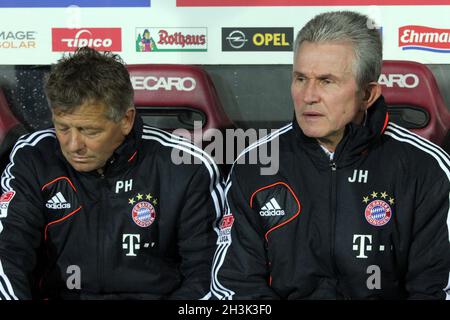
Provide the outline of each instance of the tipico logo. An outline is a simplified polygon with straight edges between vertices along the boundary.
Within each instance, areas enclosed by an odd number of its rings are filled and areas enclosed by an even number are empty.
[[[97,50],[104,51],[121,51],[122,49],[121,28],[83,28],[79,29],[61,28],[52,28],[52,50],[55,52],[59,52],[74,51],[80,47],[88,46]]]
[[[442,53],[450,53],[450,29],[440,29],[422,26],[408,25],[410,26],[404,26],[399,28],[399,46],[404,50],[421,50]]]

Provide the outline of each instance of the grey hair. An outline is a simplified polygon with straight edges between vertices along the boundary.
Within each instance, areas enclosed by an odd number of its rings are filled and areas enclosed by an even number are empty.
[[[298,32],[294,46],[294,58],[296,57],[301,44],[305,41],[314,43],[321,42],[333,42],[348,41],[352,44],[355,56],[353,70],[358,87],[361,91],[367,84],[373,81],[377,81],[381,73],[382,59],[382,43],[380,34],[378,30],[374,28],[374,23],[368,16],[350,11],[337,11],[319,14],[311,20]]]
[[[134,93],[129,74],[127,69],[122,59],[118,55],[111,52],[105,52],[101,53],[89,47],[83,47],[76,50],[76,52],[60,59],[56,65],[54,65],[50,73],[47,77],[45,85],[45,90],[49,103],[51,109],[69,113],[85,103],[103,103],[106,107],[106,118],[117,122],[121,120],[129,108],[134,108],[133,101]]]

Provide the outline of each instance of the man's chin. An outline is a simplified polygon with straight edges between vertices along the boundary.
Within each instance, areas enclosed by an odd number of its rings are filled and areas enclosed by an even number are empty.
[[[70,164],[74,169],[75,170],[79,172],[88,172],[96,170],[100,168],[101,167],[93,163],[81,163],[70,161],[69,162]]]
[[[322,137],[326,134],[326,130],[318,123],[312,124],[307,122],[299,121],[298,124],[302,131],[307,137],[314,138],[318,138]]]
[[[307,128],[302,130],[304,134],[304,135],[310,138],[314,138],[319,139],[323,137],[324,137],[325,134],[323,132],[316,130]]]

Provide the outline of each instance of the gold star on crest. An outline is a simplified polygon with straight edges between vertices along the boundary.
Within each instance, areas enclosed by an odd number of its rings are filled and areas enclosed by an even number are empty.
[[[133,205],[135,202],[134,198],[130,198],[129,200],[129,204]]]
[[[157,199],[154,199],[152,203],[154,204],[152,205],[157,205],[158,202]]]
[[[143,195],[139,193],[138,193],[136,197],[138,201],[139,200],[142,200],[143,199]]]
[[[146,194],[146,200],[151,200],[152,199],[152,195],[149,193],[150,194]]]
[[[363,202],[366,204],[372,199],[378,198],[383,199],[388,202],[392,205],[395,203],[395,199],[388,194],[387,191],[379,192],[373,191],[367,196],[363,196]]]

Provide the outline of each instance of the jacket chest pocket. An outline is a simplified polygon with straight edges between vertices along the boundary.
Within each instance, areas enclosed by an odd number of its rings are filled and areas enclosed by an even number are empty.
[[[252,195],[250,201],[250,206],[260,217],[265,235],[266,241],[270,233],[293,221],[301,213],[301,204],[293,190],[289,185],[284,182],[277,182],[263,187],[255,191]]]

